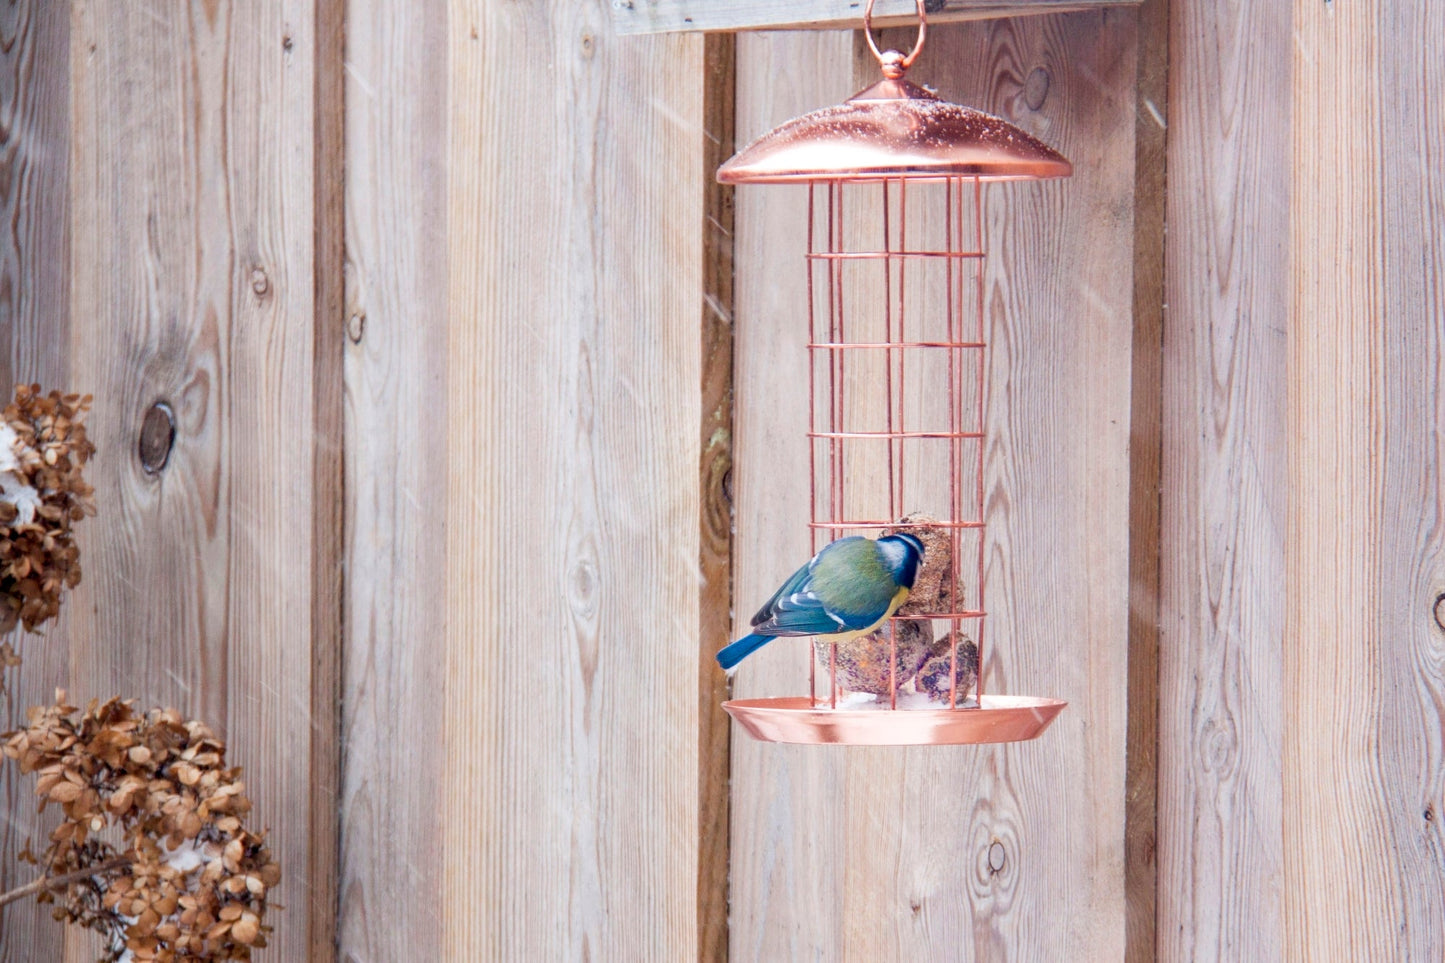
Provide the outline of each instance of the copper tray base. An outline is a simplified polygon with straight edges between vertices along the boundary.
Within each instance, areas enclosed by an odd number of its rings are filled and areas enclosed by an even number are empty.
[[[791,697],[736,700],[723,703],[723,707],[751,735],[760,741],[784,743],[889,746],[978,744],[1025,741],[1038,737],[1068,703],[1060,700],[1015,695],[985,695],[979,708],[941,709],[829,709],[826,704],[811,708],[808,697]]]

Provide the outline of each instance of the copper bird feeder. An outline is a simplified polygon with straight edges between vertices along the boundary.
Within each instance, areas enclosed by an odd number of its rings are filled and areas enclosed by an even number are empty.
[[[837,645],[823,645],[827,679],[818,679],[818,657],[809,651],[809,695],[728,701],[723,706],[754,738],[772,742],[868,745],[936,745],[1021,741],[1037,737],[1066,704],[1056,699],[984,693],[984,479],[987,328],[985,307],[983,183],[998,180],[1037,180],[1071,175],[1071,163],[1037,139],[1000,118],[948,102],[903,78],[923,47],[926,30],[924,0],[917,0],[920,31],[912,52],[880,51],[871,33],[872,0],[864,11],[864,31],[884,78],[840,105],[814,111],[766,133],[722,165],[716,177],[724,184],[802,183],[808,188],[809,432],[813,550],[841,535],[924,529],[948,560],[929,605],[916,591],[881,634],[864,641],[887,667],[869,687],[840,665]]]

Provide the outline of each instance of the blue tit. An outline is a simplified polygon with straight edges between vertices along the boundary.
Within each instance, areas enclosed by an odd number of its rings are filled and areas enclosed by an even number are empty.
[[[922,541],[911,533],[898,533],[874,540],[856,535],[832,541],[784,583],[750,621],[755,632],[725,646],[715,656],[721,668],[731,672],[742,659],[777,636],[821,636],[832,642],[841,642],[871,633],[893,614],[909,595],[925,550]]]

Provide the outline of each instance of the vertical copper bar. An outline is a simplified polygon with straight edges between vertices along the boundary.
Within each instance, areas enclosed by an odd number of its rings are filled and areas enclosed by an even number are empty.
[[[977,343],[986,345],[985,304],[985,257],[983,243],[982,185],[980,178],[974,177],[974,192],[975,250],[979,255],[975,262],[976,309],[977,317]],[[977,431],[981,436],[987,425],[985,406],[986,397],[985,388],[987,348],[977,350],[976,405]],[[986,614],[984,596],[984,578],[986,531],[986,526],[978,531],[976,610]],[[984,470],[985,440],[981,437],[977,441],[976,484],[976,517],[980,522],[984,522]],[[984,636],[986,615],[979,615],[976,644],[978,666],[975,688],[978,701],[981,707],[984,693]]]
[[[843,439],[835,438],[831,440],[833,459],[830,482],[833,521],[843,521],[845,511],[843,471]],[[834,298],[830,323],[833,341],[838,344],[845,340],[843,284],[843,259],[832,259]],[[832,184],[830,227],[830,253],[839,253],[844,250],[843,235],[843,185],[837,181]],[[840,432],[845,430],[845,351],[835,350],[837,378],[833,398],[832,430]],[[837,708],[836,644],[829,646],[830,707]]]
[[[894,341],[893,329],[892,288],[893,258],[892,254],[889,181],[886,177],[881,181],[882,199],[882,214],[884,290],[885,342],[891,345]],[[898,442],[891,436],[896,430],[894,418],[893,371],[893,348],[885,348],[885,408],[888,437],[886,462],[888,481],[888,503],[890,513],[896,501],[894,448]]]
[[[817,443],[811,434],[817,431],[816,353],[809,351],[808,358],[809,479],[810,521],[819,522],[817,491]],[[810,342],[817,342],[817,319],[814,275],[817,262],[810,257],[806,260],[807,266],[808,329]],[[809,181],[808,188],[807,254],[811,255],[817,253],[815,232],[816,212],[815,198],[817,183]],[[816,708],[816,660],[812,647],[808,646],[809,705]],[[811,551],[814,555],[818,551],[819,529],[810,528]]]
[[[897,709],[898,682],[897,677],[897,622],[890,624],[890,643],[889,647],[890,657],[890,709]]]
[[[830,703],[830,708],[836,709],[837,705],[838,688],[836,667],[837,655],[837,646],[836,642],[832,642],[829,646]]]
[[[806,647],[808,655],[809,689],[809,701],[810,707],[816,707],[818,703],[816,695],[816,658],[811,644]]]
[[[950,255],[947,259],[949,267],[948,325],[949,357],[948,371],[949,389],[949,431],[955,433],[961,430],[961,394],[958,383],[961,365],[958,348],[952,346],[963,339],[963,315],[962,280],[965,265],[958,259],[957,282],[959,287],[955,295],[954,254],[963,252],[962,179],[949,178],[948,182],[946,246]],[[950,438],[949,505],[950,521],[958,522],[962,517],[960,474],[962,458],[961,438]],[[961,622],[955,618],[949,621],[950,660],[949,709],[956,708],[957,661]],[[953,527],[950,531],[950,546],[951,550],[949,576],[956,588],[960,569],[961,530]],[[954,610],[960,609],[962,600],[955,598]]]
[[[808,384],[809,392],[808,425],[809,437],[810,521],[819,522],[817,507],[817,447],[813,435],[817,432],[816,352],[810,351],[808,355]],[[816,297],[814,276],[817,264],[813,258],[809,257],[807,263],[808,330],[810,342],[818,342]],[[817,253],[815,232],[816,210],[815,198],[817,183],[808,182],[808,195],[807,253],[811,255]],[[816,554],[818,547],[818,529],[814,528],[810,530],[812,552]]]
[[[834,438],[831,444],[833,463],[830,479],[833,521],[844,521],[843,461],[844,457],[842,438]],[[833,269],[832,340],[841,343],[845,337],[843,285],[844,259],[835,259],[831,261]],[[840,432],[845,431],[845,365],[846,353],[840,349],[833,353],[836,360],[836,381],[832,395],[833,409],[831,431]],[[834,209],[830,217],[830,254],[843,252],[843,185],[835,181],[832,186],[833,196],[831,203]]]
[[[898,247],[902,253],[898,263],[898,339],[900,343],[907,342],[906,325],[906,268],[909,248],[907,238],[906,200],[907,178],[899,177],[899,234]],[[899,430],[907,431],[906,404],[906,368],[909,351],[900,351],[898,363],[898,416]],[[898,500],[893,506],[893,515],[895,519],[902,517],[905,511],[906,496],[905,443],[900,440],[898,454]]]

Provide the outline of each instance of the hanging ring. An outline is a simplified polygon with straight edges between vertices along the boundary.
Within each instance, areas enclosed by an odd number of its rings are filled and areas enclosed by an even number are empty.
[[[884,75],[889,79],[900,79],[906,70],[911,67],[923,48],[927,28],[925,0],[916,0],[919,22],[917,39],[911,51],[905,56],[894,50],[880,51],[872,33],[872,16],[875,0],[867,0],[863,16],[865,36],[871,50],[882,66]]]

